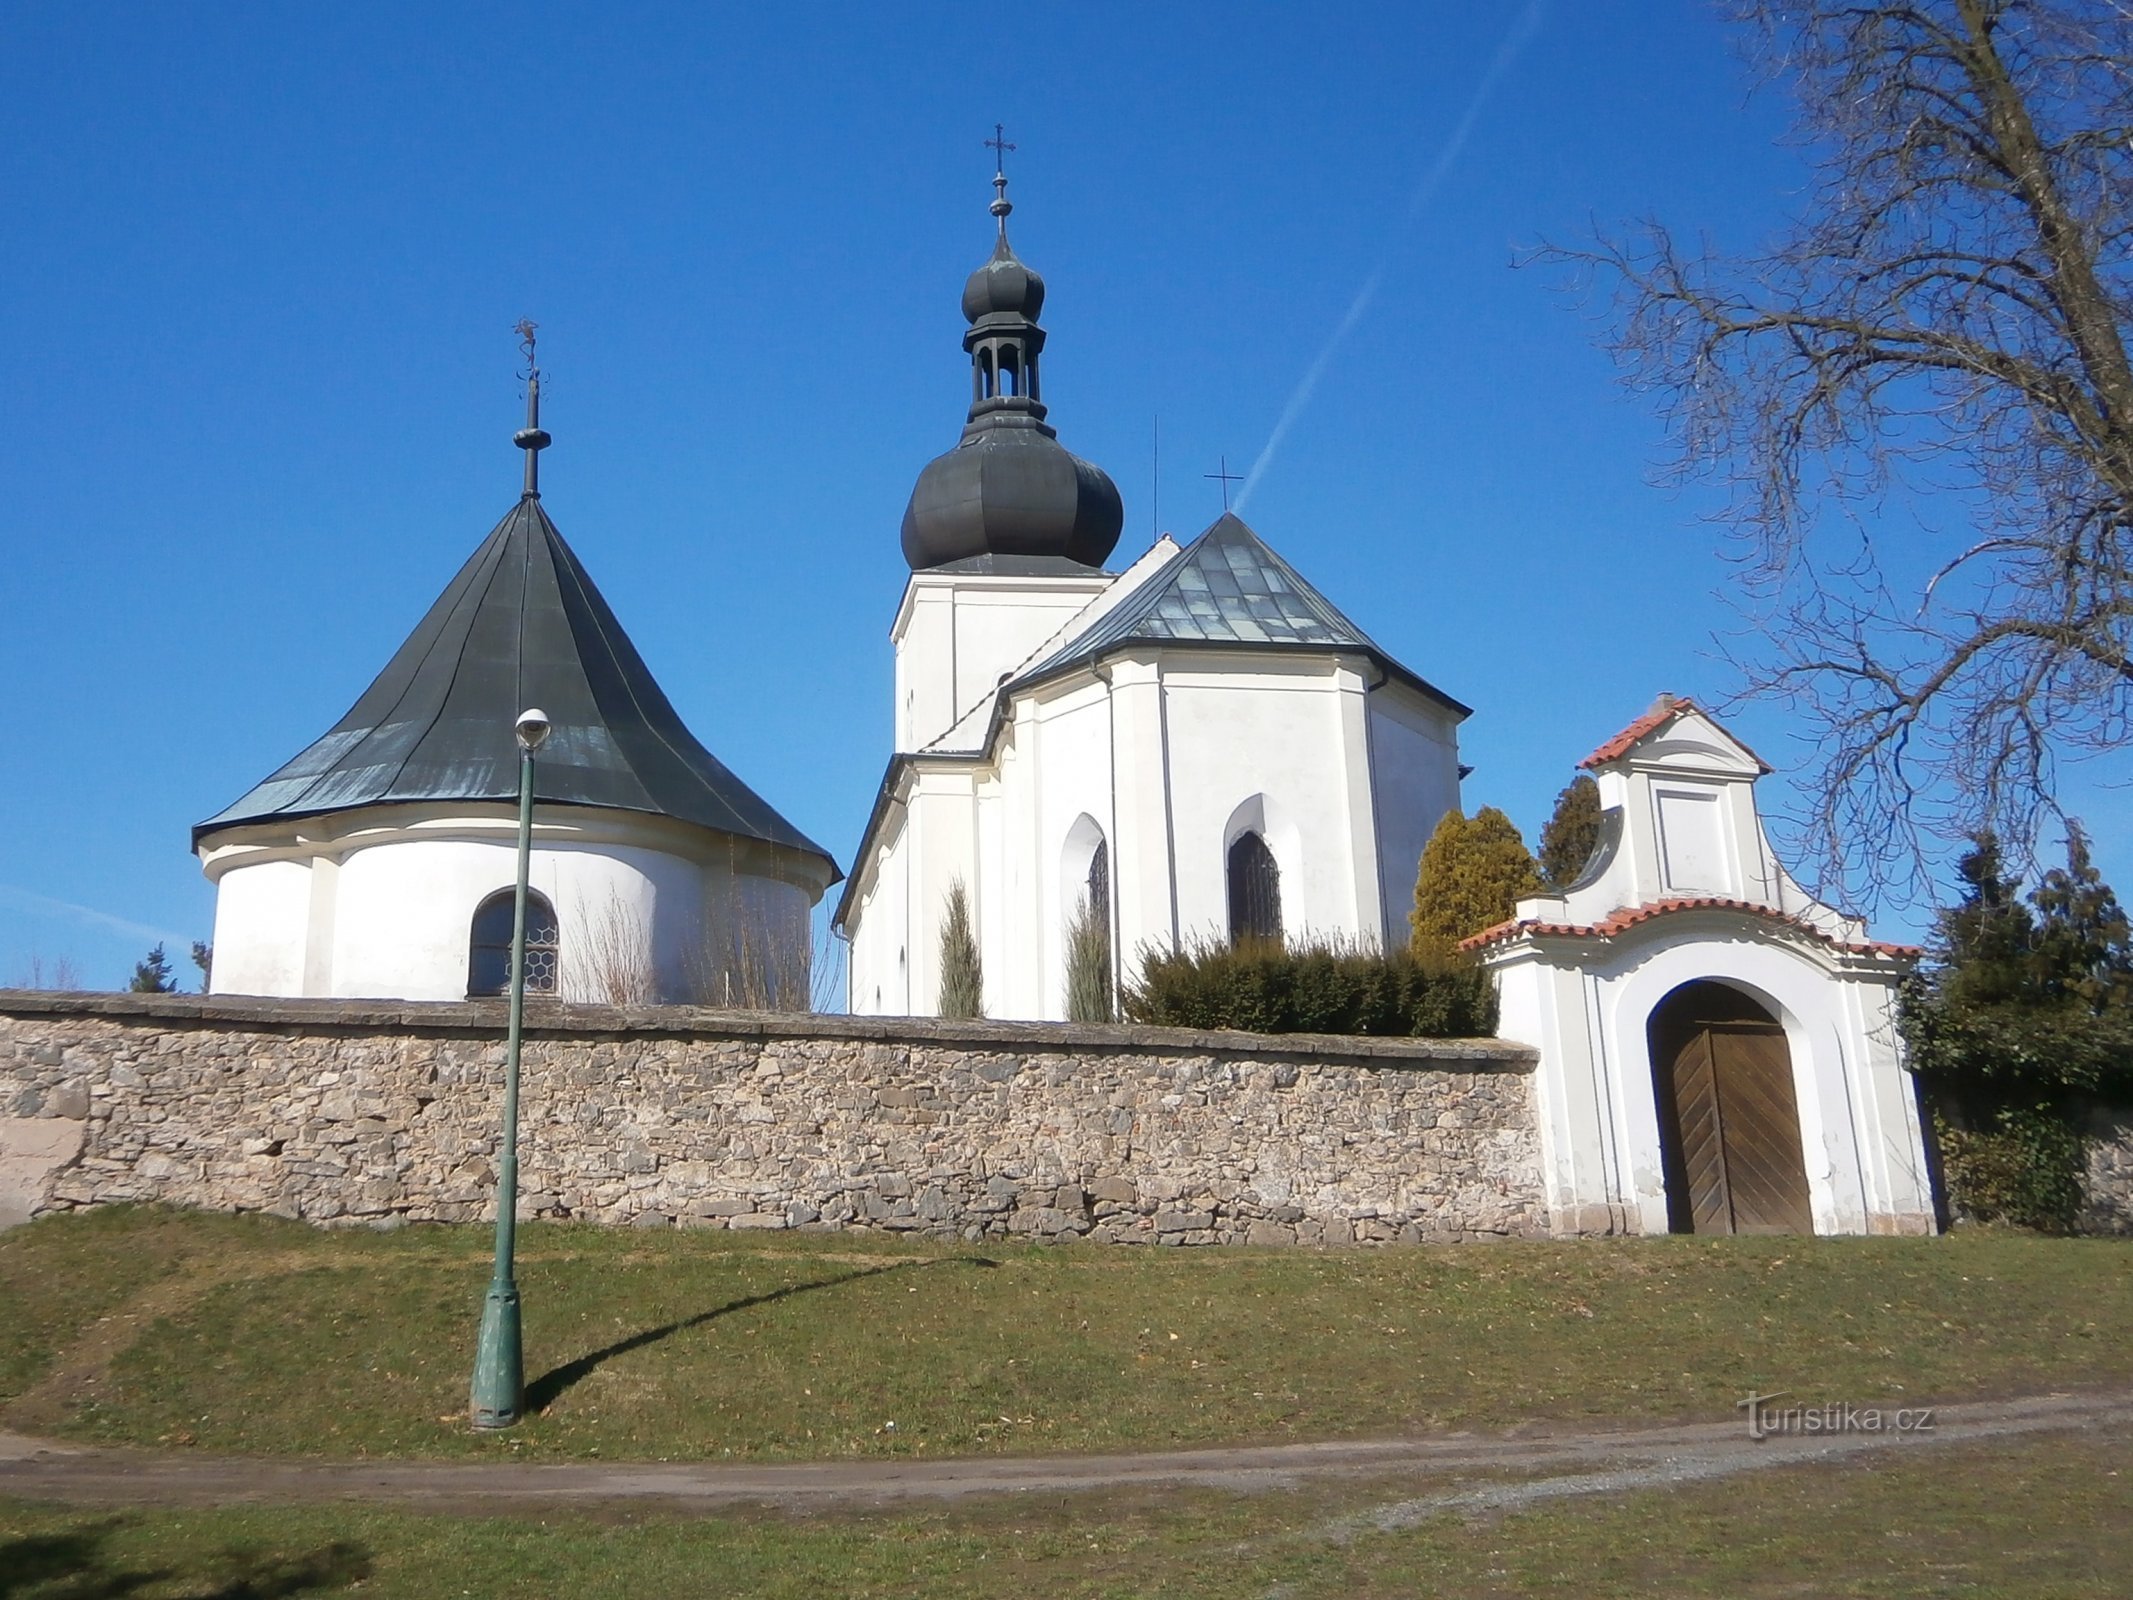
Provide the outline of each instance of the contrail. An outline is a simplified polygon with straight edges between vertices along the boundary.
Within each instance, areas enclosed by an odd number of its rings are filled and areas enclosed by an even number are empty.
[[[1465,147],[1493,90],[1537,31],[1542,20],[1546,0],[1531,0],[1497,51],[1455,127],[1411,195],[1402,226],[1412,224],[1434,196]],[[1388,247],[1365,279],[1342,318],[1291,395],[1236,498],[1235,509],[1241,511],[1272,460],[1287,432],[1312,399],[1315,390],[1342,344],[1372,304],[1390,264],[1392,249]]]
[[[89,907],[45,896],[10,884],[0,883],[0,904],[9,904],[20,910],[60,915],[133,938],[183,949],[190,947],[186,936],[127,919]]]

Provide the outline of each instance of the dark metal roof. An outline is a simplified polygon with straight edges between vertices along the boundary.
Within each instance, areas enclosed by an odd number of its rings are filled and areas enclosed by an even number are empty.
[[[913,571],[940,569],[991,556],[1022,560],[1063,561],[1098,569],[1116,546],[1123,523],[1122,499],[1108,474],[1060,446],[1040,394],[1039,368],[1046,335],[1036,320],[1044,301],[1044,281],[1015,257],[1006,236],[1006,177],[996,172],[992,213],[1000,222],[995,254],[966,284],[962,309],[970,326],[961,341],[973,364],[972,399],[962,440],[921,470],[901,525],[901,547]]]
[[[1088,663],[1134,642],[1359,652],[1463,716],[1471,711],[1393,659],[1233,513],[1228,512],[1120,604],[1047,657],[1019,673],[1003,692],[1010,692]]]
[[[535,766],[537,800],[653,814],[819,856],[837,877],[835,861],[732,773],[687,730],[605,601],[534,495],[526,495],[493,530],[351,710],[327,734],[223,811],[194,827],[194,841],[221,829],[382,804],[445,801],[516,802],[519,758],[512,728],[521,710],[539,706],[554,726]]]

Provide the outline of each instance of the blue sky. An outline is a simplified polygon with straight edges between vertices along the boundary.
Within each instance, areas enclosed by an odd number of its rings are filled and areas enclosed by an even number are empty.
[[[1220,512],[1216,461],[1257,475],[1248,520],[1392,652],[1477,710],[1464,731],[1469,804],[1499,803],[1532,834],[1578,758],[1664,690],[1716,696],[1732,683],[1711,642],[1736,623],[1705,498],[1652,487],[1665,444],[1648,403],[1623,391],[1559,276],[1512,263],[1532,243],[1650,214],[1744,250],[1779,228],[1805,181],[1779,96],[1753,93],[1727,24],[1695,0],[1584,0],[1518,5],[554,6],[11,7],[0,64],[8,293],[0,299],[0,533],[8,624],[0,634],[0,984],[68,956],[92,986],[118,985],[149,942],[208,936],[213,895],[188,852],[188,831],[322,732],[347,708],[517,493],[514,320],[537,319],[546,377],[544,499],[692,728],[733,768],[848,865],[888,748],[890,624],[904,575],[897,525],[918,469],[957,437],[968,388],[957,296],[990,244],[988,133],[1007,124],[1018,251],[1048,278],[1046,395],[1065,444],[1111,471],[1128,505],[1122,564],[1155,527],[1150,440],[1161,417],[1160,525],[1190,537]],[[1767,707],[1736,726],[1781,769],[1804,759],[1803,729]],[[2125,862],[2122,793],[2091,801],[2106,870]],[[1302,405],[1298,387],[1375,282]]]

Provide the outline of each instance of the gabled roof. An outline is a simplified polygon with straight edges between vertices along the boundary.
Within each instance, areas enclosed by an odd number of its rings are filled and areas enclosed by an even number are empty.
[[[835,875],[835,861],[725,767],[687,730],[606,602],[539,503],[529,494],[495,527],[354,706],[329,732],[223,811],[194,827],[194,841],[225,828],[390,803],[445,801],[516,801],[520,774],[513,726],[522,710],[538,706],[551,718],[553,731],[535,763],[537,800],[653,814],[819,856]]]
[[[1620,759],[1645,740],[1683,716],[1692,714],[1704,717],[1765,774],[1775,771],[1748,747],[1720,725],[1712,715],[1688,699],[1661,694],[1649,710],[1600,746],[1578,764],[1581,769],[1595,769]]]
[[[1226,513],[1128,598],[1010,682],[1009,690],[1031,685],[1139,642],[1322,652],[1349,651],[1369,655],[1385,669],[1463,716],[1471,711],[1393,659],[1233,513]]]
[[[1923,954],[1919,947],[1881,941],[1851,941],[1842,939],[1801,916],[1754,902],[1728,897],[1674,897],[1640,906],[1619,909],[1591,925],[1514,918],[1494,925],[1459,942],[1460,950],[1478,951],[1525,937],[1541,938],[1610,939],[1652,919],[1687,912],[1735,912],[1779,925],[1791,932],[1804,934],[1845,953],[1878,956],[1913,962]]]

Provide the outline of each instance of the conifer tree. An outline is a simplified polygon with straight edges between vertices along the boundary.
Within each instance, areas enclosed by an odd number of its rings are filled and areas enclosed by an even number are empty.
[[[1599,843],[1602,814],[1598,785],[1590,775],[1581,773],[1557,795],[1554,811],[1541,833],[1538,868],[1548,891],[1559,894],[1579,877]]]
[[[144,993],[174,993],[177,986],[163,945],[159,942],[144,960],[137,963],[129,987],[129,992]]]
[[[1517,899],[1541,892],[1539,872],[1514,823],[1498,808],[1484,807],[1468,820],[1456,810],[1447,812],[1424,850],[1419,867],[1411,926],[1417,948],[1440,950],[1513,916]]]
[[[2123,1101],[2133,1095],[2133,935],[2114,895],[2095,870],[2079,828],[2069,828],[2067,867],[2049,872],[2026,903],[2004,872],[1996,839],[1983,834],[1958,865],[1964,896],[1938,916],[1931,966],[1903,994],[1898,1018],[1910,1061],[1931,1100],[1951,1200],[1966,1214],[2061,1231],[2073,1225],[2082,1201],[2083,1105],[2091,1099]]]
[[[2068,824],[2067,866],[2047,872],[2032,898],[2037,912],[2036,950],[2042,983],[2050,992],[2070,998],[2096,1012],[2133,1003],[2133,930],[2122,907],[2091,861],[2088,842],[2078,824]]]
[[[191,959],[200,972],[200,992],[204,994],[210,991],[212,976],[213,946],[205,941],[193,940],[191,948]]]
[[[940,937],[940,984],[937,1011],[942,1018],[981,1018],[984,1014],[982,962],[971,928],[966,888],[961,879],[956,879],[949,890]]]

